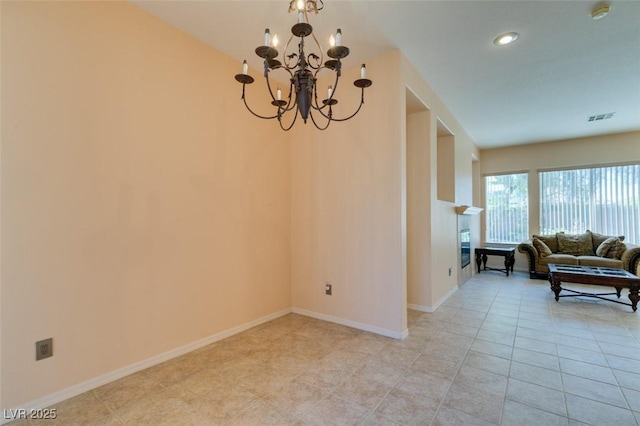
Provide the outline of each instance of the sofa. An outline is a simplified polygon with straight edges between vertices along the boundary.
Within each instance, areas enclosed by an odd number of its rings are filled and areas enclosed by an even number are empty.
[[[548,235],[533,235],[531,240],[524,241],[518,245],[518,251],[526,255],[528,259],[530,278],[548,279],[548,264],[582,265],[600,267],[622,268],[636,275],[640,275],[640,246],[624,242],[625,236],[611,236],[599,234],[588,230],[583,234],[571,234],[559,233]]]

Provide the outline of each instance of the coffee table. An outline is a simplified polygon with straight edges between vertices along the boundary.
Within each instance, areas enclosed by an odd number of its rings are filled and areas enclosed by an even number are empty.
[[[639,294],[640,286],[640,278],[623,269],[615,268],[582,266],[576,265],[571,265],[549,264],[549,281],[551,285],[551,289],[555,294],[555,300],[558,302],[560,297],[576,297],[580,296],[596,298],[626,305],[631,306],[634,313],[637,309],[637,305],[640,298]],[[616,293],[589,293],[569,289],[561,287],[562,282],[611,287],[615,288]],[[629,288],[629,296],[630,304],[622,301],[601,296],[607,296],[616,295],[619,300],[621,293],[622,288]],[[560,295],[561,290],[572,292],[576,294]]]

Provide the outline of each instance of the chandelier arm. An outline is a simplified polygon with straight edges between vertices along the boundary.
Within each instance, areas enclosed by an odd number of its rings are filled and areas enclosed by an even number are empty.
[[[289,82],[290,82],[288,98],[288,103],[287,101],[286,107],[279,107],[285,112],[286,112],[290,111],[296,107],[295,101],[292,105],[293,86],[294,86],[293,80],[294,78],[294,74],[290,69],[286,68],[281,68],[284,69],[289,74],[290,78]],[[273,96],[271,92],[270,81],[267,77],[267,85],[272,96],[273,99]]]
[[[265,73],[264,75],[269,93],[271,97],[272,101],[276,101],[276,99],[273,93],[271,88],[269,76],[267,70],[268,69],[265,62]]]
[[[278,114],[277,114],[273,116],[263,116],[254,112],[249,106],[246,100],[245,93],[245,86],[243,83],[243,90],[242,99],[244,103],[245,106],[250,113],[255,116],[262,119],[274,119],[278,117]]]
[[[283,53],[282,52],[283,58],[283,62],[285,66],[285,68],[289,71],[293,69],[297,66],[297,60],[294,65],[290,65],[292,59],[296,59],[294,58],[298,55],[294,53],[290,55],[286,55],[290,44],[293,39],[293,34],[292,34],[286,44]]]
[[[317,49],[320,53],[319,59],[316,59],[317,64],[318,65],[314,66],[309,63],[309,58],[307,58],[307,62],[308,62],[310,67],[314,69],[319,70],[323,67],[324,59],[321,46],[320,45],[314,33],[311,34],[311,35],[317,47]],[[315,54],[314,53],[310,53],[309,55],[310,57]]]
[[[317,111],[326,118],[331,120],[332,121],[336,121],[341,122],[346,121],[354,117],[359,112],[361,108],[364,103],[364,88],[362,88],[361,101],[358,107],[354,113],[349,116],[345,118],[334,118],[327,115],[321,110]]]
[[[328,106],[330,106],[330,102],[321,106],[319,106],[317,95],[317,84],[314,93],[314,97],[315,105],[312,104],[312,108],[316,110],[321,111]],[[328,98],[328,101],[332,101],[337,90],[339,79],[339,74],[336,72],[335,80],[334,80],[331,97]],[[321,70],[327,67],[322,67],[318,69],[314,75],[314,79]]]
[[[293,73],[289,72],[291,76],[289,88],[288,99],[286,107],[282,107],[284,113],[292,110],[295,109],[297,110],[297,102],[292,103],[294,91],[293,88],[294,87],[293,80]]]
[[[278,106],[278,113],[276,117],[291,110],[297,106],[294,102],[292,105],[292,83],[290,83],[289,95],[287,104],[285,105]],[[268,90],[273,102],[276,103],[276,98],[274,97],[270,82],[268,75],[265,77]],[[288,72],[293,75],[290,71]]]
[[[279,124],[282,130],[287,131],[288,131],[292,128],[296,121],[299,113],[299,112],[296,108],[296,111],[293,120],[289,126],[288,127],[284,127],[281,120],[282,116],[278,119]]]
[[[311,108],[317,110],[319,110],[321,107],[318,106],[318,97],[317,93],[318,91],[318,87],[317,82],[314,86],[313,95],[313,100],[310,104]],[[315,80],[315,76],[314,74],[314,78]]]
[[[326,130],[330,124],[332,120],[332,119],[325,116],[327,118],[328,118],[327,122],[325,126],[319,126],[314,117],[312,113],[309,114],[314,125],[318,130]],[[323,115],[324,117],[324,114],[320,114]]]

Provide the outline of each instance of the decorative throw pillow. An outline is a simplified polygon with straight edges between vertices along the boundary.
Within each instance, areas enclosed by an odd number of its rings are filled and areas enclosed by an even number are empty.
[[[604,241],[611,237],[611,236],[601,234],[590,231],[586,231],[591,233],[592,237],[593,247],[596,248],[600,246]],[[615,238],[617,238],[621,241],[624,241],[625,237],[626,236],[619,236]]]
[[[619,241],[612,246],[606,254],[605,257],[608,258],[617,259],[621,259],[622,255],[626,250],[626,246],[623,242]]]
[[[620,241],[617,237],[609,237],[600,244],[597,248],[595,254],[600,257],[605,257],[606,255],[613,246]],[[616,248],[617,250],[617,245]]]
[[[557,253],[558,251],[558,244],[556,234],[552,234],[554,235],[533,235],[532,239],[538,239],[546,245],[552,253]]]
[[[544,241],[539,238],[534,236],[532,241],[534,246],[537,250],[540,255],[540,257],[546,257],[552,254],[553,254],[551,250]]]
[[[568,234],[557,234],[558,244],[558,252],[560,253],[578,256],[590,255],[594,255],[591,232],[585,232],[587,233],[574,235]]]

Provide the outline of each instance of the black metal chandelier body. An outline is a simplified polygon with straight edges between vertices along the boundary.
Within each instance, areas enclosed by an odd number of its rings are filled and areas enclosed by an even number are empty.
[[[285,47],[282,62],[277,59],[279,53],[276,48],[277,41],[271,39],[270,31],[265,29],[265,44],[255,49],[256,54],[263,59],[264,75],[268,91],[272,99],[271,105],[276,108],[274,115],[264,116],[256,113],[248,105],[245,92],[246,85],[254,83],[254,79],[249,75],[246,61],[243,62],[243,72],[234,76],[237,81],[242,84],[242,99],[246,107],[254,116],[264,119],[276,119],[283,130],[287,131],[291,129],[300,115],[306,124],[309,117],[317,129],[325,130],[332,121],[345,121],[354,117],[360,110],[364,102],[364,89],[372,85],[372,81],[366,78],[366,66],[362,65],[359,79],[354,81],[354,85],[361,89],[360,103],[354,113],[344,118],[333,117],[332,107],[338,103],[335,94],[341,74],[342,64],[341,60],[349,55],[349,49],[341,44],[342,33],[338,28],[332,47],[327,51],[328,61],[324,62],[321,48],[308,21],[308,13],[316,13],[323,8],[323,0],[291,0],[289,8],[289,12],[298,12],[298,21],[291,29],[292,34]],[[281,88],[273,91],[269,73],[275,70],[284,70],[290,75],[288,95],[283,100]],[[327,97],[321,100],[318,91],[318,75],[323,69],[334,73],[333,84],[327,88]],[[320,57],[314,53],[305,54],[306,40],[312,40],[320,53]],[[287,53],[295,36],[299,39],[297,52]],[[293,116],[289,123],[285,124],[283,118]]]

